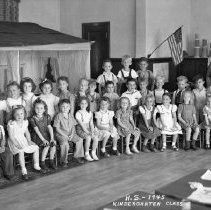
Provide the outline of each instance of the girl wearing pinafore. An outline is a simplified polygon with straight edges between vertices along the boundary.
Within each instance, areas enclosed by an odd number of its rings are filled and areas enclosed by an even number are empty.
[[[149,149],[151,150],[149,151],[155,152],[157,151],[155,148],[154,144],[157,137],[160,136],[160,132],[158,128],[155,125],[153,121],[153,115],[155,107],[154,106],[154,96],[151,94],[150,94],[145,97],[145,101],[144,105],[139,107],[140,114],[139,123],[139,128],[144,139],[142,150],[144,152],[149,152],[148,148],[147,147],[148,140],[151,139],[151,143]]]
[[[20,89],[22,93],[22,98],[25,102],[25,108],[27,115],[27,117],[31,117],[32,113],[33,102],[37,99],[37,98],[34,93],[34,92],[36,88],[36,86],[34,82],[31,78],[27,77],[26,77],[22,79],[20,83]]]
[[[153,119],[156,126],[160,129],[161,129],[162,138],[163,142],[163,146],[161,150],[163,152],[166,148],[166,135],[172,135],[173,137],[172,144],[172,148],[174,151],[178,151],[178,148],[176,147],[176,143],[178,135],[178,134],[182,134],[181,128],[179,124],[177,122],[176,112],[177,110],[177,106],[175,105],[170,104],[171,100],[171,97],[169,93],[164,93],[162,97],[163,101],[163,104],[156,107],[153,115]],[[160,115],[160,117],[157,121],[156,118],[156,114],[159,113]]]
[[[129,145],[131,138],[130,138],[132,134],[134,137],[134,142],[132,147],[132,151],[135,153],[139,153],[139,151],[137,148],[137,142],[139,139],[140,135],[140,131],[135,125],[133,118],[133,113],[130,107],[130,102],[128,98],[126,97],[122,97],[120,100],[120,109],[116,112],[116,116],[118,124],[118,125],[117,129],[120,136],[125,137],[126,137],[126,153],[127,155],[131,155],[134,153],[131,153]]]

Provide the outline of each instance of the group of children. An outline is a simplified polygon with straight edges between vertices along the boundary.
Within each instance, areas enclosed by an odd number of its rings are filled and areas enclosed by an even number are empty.
[[[88,161],[100,160],[97,154],[98,142],[102,141],[100,150],[102,157],[109,157],[110,155],[106,149],[107,142],[111,137],[112,143],[112,149],[111,154],[118,156],[121,155],[117,148],[117,144],[120,137],[125,137],[126,147],[125,154],[130,155],[140,152],[136,146],[141,134],[144,138],[142,152],[157,152],[154,144],[157,137],[162,135],[162,146],[161,151],[166,150],[166,139],[168,135],[173,136],[172,147],[174,151],[178,150],[176,143],[178,135],[185,131],[186,139],[186,150],[191,148],[196,150],[195,140],[197,140],[201,125],[206,131],[206,149],[210,148],[211,110],[211,91],[205,89],[203,77],[198,76],[195,80],[196,87],[191,91],[188,86],[187,78],[183,76],[177,78],[178,90],[174,91],[173,100],[167,90],[163,89],[164,82],[164,78],[161,76],[154,78],[152,72],[147,69],[148,63],[147,58],[141,58],[139,64],[140,69],[136,71],[128,67],[133,63],[131,57],[127,55],[122,57],[122,64],[123,68],[119,71],[117,76],[111,72],[112,68],[112,64],[110,60],[104,60],[102,67],[104,71],[96,80],[80,79],[78,92],[74,94],[69,91],[69,86],[68,78],[64,76],[59,77],[57,81],[58,91],[57,96],[52,93],[53,87],[52,82],[46,79],[39,84],[39,88],[41,92],[38,97],[34,93],[36,86],[31,78],[23,78],[20,83],[12,82],[7,85],[7,99],[0,101],[0,110],[5,112],[1,116],[0,137],[1,141],[0,154],[1,165],[3,169],[4,176],[9,179],[14,175],[13,162],[13,155],[18,154],[23,179],[28,179],[27,171],[25,165],[24,153],[33,153],[33,158],[34,170],[40,172],[49,170],[46,164],[46,157],[49,151],[50,162],[49,167],[56,170],[54,158],[56,151],[56,145],[58,144],[60,148],[60,162],[63,167],[67,167],[68,161],[69,141],[75,142],[74,158],[79,163],[84,163],[84,159]],[[149,147],[146,144],[151,140]]]

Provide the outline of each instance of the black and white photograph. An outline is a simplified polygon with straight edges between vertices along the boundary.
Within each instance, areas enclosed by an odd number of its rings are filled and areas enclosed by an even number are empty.
[[[211,0],[0,0],[0,210],[211,210]]]

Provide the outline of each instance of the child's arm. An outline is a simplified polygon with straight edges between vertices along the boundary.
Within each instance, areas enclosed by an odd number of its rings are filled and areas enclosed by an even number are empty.
[[[127,126],[124,125],[121,121],[120,116],[117,116],[117,121],[118,125],[124,129],[128,130]]]
[[[101,130],[105,130],[110,131],[110,128],[106,127],[101,125],[101,119],[97,118],[96,117],[96,122],[97,128]]]
[[[175,104],[176,91],[174,91],[173,94],[172,100],[172,104]]]
[[[206,126],[210,126],[209,125],[208,115],[206,114],[204,114]]]
[[[181,113],[178,113],[178,118],[179,122],[184,123],[182,124],[186,125],[186,121],[182,119],[184,118],[181,117]]]
[[[194,121],[194,125],[198,125],[196,114],[194,112],[193,117]]]
[[[85,133],[89,135],[90,133],[86,127],[81,119],[81,117],[80,119],[77,115],[78,113],[76,113],[76,118],[76,119],[78,123],[82,128]],[[79,115],[80,115],[81,114],[79,114]]]
[[[70,139],[69,138],[68,136],[64,134],[60,128],[56,126],[54,126],[56,130],[57,133],[62,136],[66,139]]]
[[[50,134],[50,138],[51,138],[50,142],[54,142],[56,145],[56,142],[54,138],[54,136],[53,129],[51,125],[48,125],[48,130]]]
[[[136,128],[136,127],[133,117],[133,112],[131,112],[130,117],[129,119],[134,129]]]
[[[94,132],[94,127],[93,118],[93,114],[90,120],[90,123],[89,124],[91,129],[92,135]]]
[[[70,112],[73,116],[74,115],[75,109],[75,97],[72,93],[72,97],[71,95],[69,101],[70,99],[70,108],[71,106]]]
[[[25,132],[25,136],[27,140],[29,145],[35,145],[35,143],[31,141],[31,136],[28,130],[28,127]]]
[[[3,126],[0,126],[1,130],[0,129],[1,135],[1,140],[0,151],[3,152],[5,151],[5,145],[6,141],[5,140],[5,134]]]
[[[177,120],[176,112],[172,112],[173,120],[174,122],[174,126],[176,126]]]
[[[158,109],[156,107],[154,110],[153,117],[153,121],[154,125],[158,128],[160,126],[158,126],[156,118],[156,114],[158,113]]]

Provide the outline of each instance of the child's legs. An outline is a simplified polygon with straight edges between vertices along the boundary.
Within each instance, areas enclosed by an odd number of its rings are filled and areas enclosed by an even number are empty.
[[[99,141],[98,137],[95,136],[91,139],[93,140],[92,147],[92,152],[96,153],[96,152],[98,145],[98,141]]]
[[[177,141],[178,134],[174,134],[176,135],[173,135],[172,144],[172,146],[175,146]]]
[[[29,146],[25,148],[24,147],[24,152],[27,153],[33,153],[34,167],[35,168],[39,168],[39,147],[36,145],[31,145]]]
[[[132,134],[128,134],[125,139],[126,141],[126,151],[129,150],[129,146],[131,135]]]
[[[137,143],[140,138],[140,131],[138,128],[136,132],[135,130],[134,137],[134,141],[133,146],[135,146],[136,148],[137,144]]]
[[[147,138],[145,138],[143,144],[145,147],[147,144],[149,139]]]
[[[55,156],[56,150],[56,146],[52,146],[54,147],[50,147],[50,160],[53,160]]]
[[[24,152],[22,151],[18,153],[19,157],[19,161],[21,168],[22,174],[27,174],[27,171],[25,165],[25,161]]]
[[[13,155],[8,148],[5,148],[5,152],[1,153],[0,156],[1,164],[3,172],[3,174],[9,176],[13,176],[14,174],[13,159]]]
[[[197,140],[200,130],[199,127],[196,127],[193,135],[193,140]]]
[[[47,146],[43,148],[42,152],[41,161],[45,161],[49,148],[49,146]]]
[[[105,147],[110,136],[110,132],[106,131],[103,131],[102,144],[101,150],[104,152],[105,151]]]
[[[74,156],[75,158],[84,157],[84,150],[83,143],[83,139],[76,135],[71,139],[73,140],[70,140],[76,144],[75,147]],[[68,144],[69,146],[69,143]]]
[[[186,141],[190,141],[191,135],[191,128],[189,127],[185,129],[186,135]]]
[[[85,139],[85,154],[88,153],[89,153],[89,151],[91,140],[91,136],[89,136],[87,135]]]
[[[162,147],[165,148],[166,148],[166,134],[162,134]]]
[[[206,128],[206,144],[208,144],[209,146],[210,142],[210,128]]]
[[[151,144],[153,144],[154,145],[156,138],[152,138],[151,140]]]
[[[66,142],[62,142],[64,143],[60,145],[60,163],[67,163],[68,161],[67,162],[68,157],[69,145],[68,141],[64,141]]]

